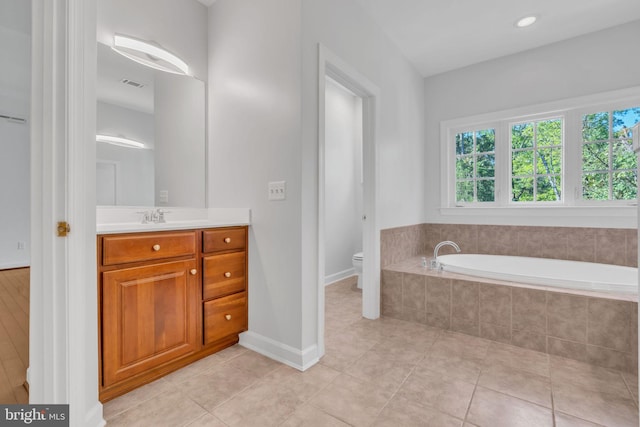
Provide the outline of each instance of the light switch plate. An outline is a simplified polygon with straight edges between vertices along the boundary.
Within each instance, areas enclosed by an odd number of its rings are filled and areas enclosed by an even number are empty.
[[[159,202],[162,203],[168,203],[169,201],[169,197],[168,190],[160,190],[159,193]]]
[[[277,201],[286,199],[286,181],[277,181],[273,182],[268,182],[268,200]]]

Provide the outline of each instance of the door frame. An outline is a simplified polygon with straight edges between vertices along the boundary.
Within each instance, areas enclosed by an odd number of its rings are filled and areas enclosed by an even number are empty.
[[[27,374],[29,385],[29,401],[33,404],[69,404],[71,426],[101,426],[105,424],[102,415],[102,405],[98,399],[98,365],[95,180],[95,119],[96,41],[96,0],[32,0],[31,181],[31,245],[32,249],[30,295],[29,368]],[[57,221],[67,221],[71,228],[67,237],[56,237]]]
[[[363,192],[363,201],[365,220],[363,218],[363,288],[362,313],[365,318],[374,319],[380,317],[380,237],[377,223],[378,177],[378,158],[376,138],[379,133],[380,90],[357,70],[321,44],[319,44],[318,95],[318,275],[317,279],[318,293],[318,356],[324,356],[325,303],[325,179],[325,76],[329,76],[358,96],[362,98],[363,134],[363,171],[364,175]]]

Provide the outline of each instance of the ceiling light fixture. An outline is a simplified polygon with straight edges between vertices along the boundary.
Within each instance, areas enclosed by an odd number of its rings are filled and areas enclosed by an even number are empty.
[[[533,15],[529,16],[527,16],[520,19],[515,23],[516,27],[520,28],[524,28],[530,26],[536,22],[537,21],[537,17]]]
[[[130,37],[115,34],[112,49],[124,56],[139,63],[152,68],[171,73],[189,75],[189,66],[178,57],[157,45]]]
[[[146,148],[144,144],[140,142],[125,138],[98,134],[96,137],[96,141],[124,147],[141,149]]]

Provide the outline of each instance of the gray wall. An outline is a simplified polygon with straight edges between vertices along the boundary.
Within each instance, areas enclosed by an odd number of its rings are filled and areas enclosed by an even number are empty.
[[[249,304],[249,330],[278,344],[278,348],[292,348],[305,354],[317,343],[317,332],[318,110],[318,42],[323,44],[340,56],[381,89],[380,133],[378,137],[380,222],[386,227],[421,222],[423,209],[424,101],[423,80],[383,32],[353,0],[306,1],[298,0],[217,0],[209,10],[209,114],[210,144],[209,167],[209,199],[213,208],[246,206],[252,208],[252,225],[250,233],[249,278],[251,293]],[[287,200],[280,202],[268,202],[267,182],[287,180]]]
[[[31,62],[30,57],[30,2],[22,0],[5,0],[0,5],[0,83],[0,115],[4,115],[26,119],[25,123],[10,122],[0,117],[0,195],[0,269],[26,266],[30,265],[30,153],[29,124]],[[18,249],[18,242],[25,244],[23,249]]]

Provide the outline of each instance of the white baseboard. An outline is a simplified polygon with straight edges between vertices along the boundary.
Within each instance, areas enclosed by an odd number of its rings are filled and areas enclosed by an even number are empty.
[[[239,344],[242,346],[301,371],[305,371],[319,361],[317,345],[313,345],[304,350],[300,350],[274,340],[251,331],[240,334]]]
[[[352,276],[356,274],[354,268],[351,268],[346,270],[326,276],[325,277],[324,281],[326,286],[343,279]]]
[[[107,424],[103,417],[103,405],[98,401],[91,410],[86,413],[83,425],[88,426],[103,427]]]

